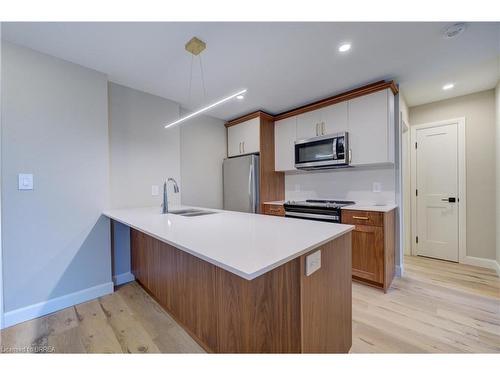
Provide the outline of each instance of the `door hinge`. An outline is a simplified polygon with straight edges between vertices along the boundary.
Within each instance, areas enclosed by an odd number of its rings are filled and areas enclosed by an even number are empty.
[[[418,236],[416,236],[416,242],[418,245]]]

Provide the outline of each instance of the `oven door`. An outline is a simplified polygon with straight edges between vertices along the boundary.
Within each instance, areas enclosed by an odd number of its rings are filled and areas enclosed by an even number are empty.
[[[312,138],[295,142],[295,167],[299,169],[321,168],[338,166],[347,164],[346,161],[346,147],[347,133],[339,133],[341,134],[336,134]]]

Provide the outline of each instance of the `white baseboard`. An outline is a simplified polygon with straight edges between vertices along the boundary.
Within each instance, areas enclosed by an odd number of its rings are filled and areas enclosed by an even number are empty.
[[[493,261],[496,263],[494,264],[497,275],[500,277],[500,265],[498,261]]]
[[[76,292],[55,298],[8,312],[5,312],[4,317],[4,328],[5,328],[33,319],[55,312],[59,310],[79,304],[114,292],[114,284],[110,282]]]
[[[113,281],[115,286],[121,285],[135,280],[135,279],[134,275],[130,272],[125,272],[127,273],[124,273],[113,276]]]
[[[482,258],[470,256],[465,256],[464,258],[460,260],[460,263],[475,266],[491,269],[495,270],[498,276],[499,274],[500,277],[500,267],[497,261],[493,259]]]

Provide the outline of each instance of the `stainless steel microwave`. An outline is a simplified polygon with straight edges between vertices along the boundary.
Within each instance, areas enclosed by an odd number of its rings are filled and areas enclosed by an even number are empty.
[[[343,132],[295,141],[295,167],[298,169],[304,169],[308,170],[315,169],[328,169],[332,168],[345,167],[349,165],[350,161],[349,141],[347,132]]]

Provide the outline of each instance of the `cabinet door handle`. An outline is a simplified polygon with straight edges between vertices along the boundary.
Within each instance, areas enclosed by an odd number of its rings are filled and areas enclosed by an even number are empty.
[[[316,123],[316,136],[320,135],[319,134],[318,129],[318,125],[320,124]]]
[[[245,147],[245,143],[243,140],[242,145],[243,153],[245,153],[245,148],[244,145]]]
[[[351,164],[352,160],[352,150],[350,149],[349,148],[348,155],[349,164]]]
[[[351,218],[361,220],[369,220],[369,219],[368,217],[358,216],[354,216]]]
[[[325,123],[323,122],[321,123],[322,135],[325,135]]]
[[[239,142],[239,153],[241,154],[242,153],[241,146],[241,142]]]

